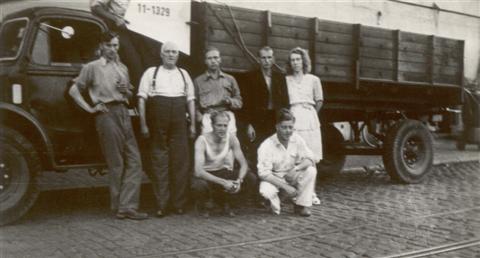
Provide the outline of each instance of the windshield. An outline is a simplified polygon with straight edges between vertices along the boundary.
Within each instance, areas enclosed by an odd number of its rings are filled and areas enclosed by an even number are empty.
[[[25,18],[16,19],[4,22],[0,28],[0,59],[14,59],[18,56],[25,34],[28,20]]]

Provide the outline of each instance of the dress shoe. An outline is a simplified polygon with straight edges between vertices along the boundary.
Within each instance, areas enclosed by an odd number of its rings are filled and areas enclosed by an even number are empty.
[[[294,209],[295,214],[297,214],[303,217],[307,217],[311,216],[311,212],[309,208],[304,206],[296,205],[295,204]]]
[[[179,209],[175,209],[174,212],[175,214],[180,215],[186,214],[185,213],[185,212],[183,208],[177,208]]]
[[[144,220],[148,218],[148,214],[140,212],[137,212],[139,211],[132,209],[128,209],[130,210],[121,211],[120,213],[120,211],[116,213],[116,217],[119,219],[123,219],[140,220]]]
[[[166,216],[166,213],[162,210],[160,209],[156,211],[155,215],[156,217],[161,218]]]

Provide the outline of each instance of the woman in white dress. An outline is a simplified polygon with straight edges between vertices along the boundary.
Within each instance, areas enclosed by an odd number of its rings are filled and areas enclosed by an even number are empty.
[[[315,156],[315,162],[318,163],[323,158],[321,133],[320,128],[320,123],[318,115],[323,103],[323,94],[321,82],[318,76],[310,74],[311,66],[311,62],[307,51],[298,46],[290,51],[287,64],[287,74],[286,79],[290,103],[290,108],[296,119],[295,126],[295,130],[305,141]],[[320,202],[318,198],[314,198],[314,204],[319,204]]]

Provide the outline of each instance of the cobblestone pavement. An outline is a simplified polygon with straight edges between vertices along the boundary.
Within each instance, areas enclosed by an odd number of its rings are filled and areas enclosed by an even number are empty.
[[[0,228],[0,257],[156,257],[160,256],[175,257],[381,257],[463,241],[480,238],[480,192],[477,187],[480,183],[479,161],[437,165],[433,174],[420,184],[414,185],[393,184],[383,171],[370,174],[360,171],[344,171],[339,176],[318,182],[317,192],[322,200],[322,205],[314,207],[312,216],[308,218],[293,216],[291,205],[284,204],[282,214],[278,216],[271,215],[266,210],[243,204],[233,219],[215,213],[209,218],[198,217],[193,211],[181,216],[169,216],[162,219],[152,218],[146,221],[115,220],[108,210],[108,190],[104,188],[47,191],[41,194],[38,201],[26,218],[13,225]],[[480,247],[475,246],[431,257],[479,257]],[[145,187],[142,197],[142,209],[153,212],[151,188]]]

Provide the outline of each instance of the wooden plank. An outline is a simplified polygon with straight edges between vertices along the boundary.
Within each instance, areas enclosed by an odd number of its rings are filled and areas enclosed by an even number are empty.
[[[232,12],[235,19],[235,20],[240,21],[240,20],[256,22],[258,23],[262,22],[263,18],[262,12],[260,11],[245,8],[235,7],[231,7]],[[207,8],[207,15],[212,15],[213,17],[213,10],[219,16],[225,19],[231,19],[232,17],[227,7],[225,6],[216,5],[212,4],[209,4],[209,8]]]
[[[351,45],[353,39],[351,34],[345,34],[332,32],[324,31],[319,31],[318,36],[317,34],[316,41],[318,42],[329,43],[333,43],[345,45]]]
[[[399,61],[409,62],[413,62],[426,63],[428,57],[427,53],[418,53],[403,51],[399,51],[399,57],[398,55]]]
[[[361,41],[361,46],[365,47],[369,47],[381,49],[393,49],[394,44],[393,39],[374,38],[370,37],[366,37],[362,36]]]
[[[425,82],[429,81],[428,80],[428,77],[426,73],[425,72],[421,73],[411,72],[406,72],[400,71],[399,74],[400,81]]]
[[[222,55],[222,68],[226,69],[243,70],[247,71],[253,68],[253,64],[249,62],[247,58],[240,57],[236,56]]]
[[[331,54],[318,54],[317,52],[316,56],[317,64],[329,65],[342,66],[347,66],[351,67],[353,64],[353,60],[351,56],[347,56]]]
[[[309,46],[309,41],[307,40],[296,39],[281,37],[277,37],[273,36],[269,38],[271,47],[281,49],[289,50],[293,48],[298,46],[308,50]]]
[[[444,66],[438,65],[434,65],[433,69],[433,73],[436,75],[442,75],[457,76],[460,71],[459,67]]]
[[[295,16],[284,14],[276,13],[272,13],[272,23],[275,24],[282,25],[290,27],[296,27],[308,29],[310,26],[309,18],[299,16]]]
[[[391,50],[383,50],[375,48],[365,47],[361,47],[360,50],[360,55],[363,59],[363,57],[368,57],[384,59],[393,60],[393,51]]]
[[[351,82],[351,78],[343,77],[333,76],[329,75],[325,75],[321,77],[321,80],[322,84],[326,82],[343,82],[343,83],[347,82]],[[316,74],[316,75],[320,77],[320,75]]]
[[[283,37],[290,38],[300,39],[309,40],[310,38],[309,30],[304,28],[293,27],[283,26],[285,25],[272,24],[271,32],[271,36]]]
[[[227,33],[228,32],[224,30],[220,30],[212,29],[214,30],[209,30],[209,34],[208,39],[209,37],[210,42],[219,42],[223,43],[236,44],[234,40],[231,36],[231,35]],[[241,33],[242,37],[244,41],[247,46],[262,46],[263,44],[262,45],[263,36],[258,34],[246,33]]]
[[[362,58],[360,62],[360,68],[374,68],[382,70],[384,69],[393,71],[394,67],[394,59],[390,60],[373,58]]]
[[[384,69],[380,69],[364,68],[361,67],[360,70],[360,77],[365,78],[382,79],[386,79],[393,80],[394,74],[393,70]]]
[[[441,65],[455,67],[459,67],[460,65],[460,63],[458,59],[447,55],[435,55],[434,58],[434,64],[437,65]]]
[[[444,38],[440,37],[437,37],[435,44],[436,47],[445,48],[451,48],[456,49],[460,48],[460,42],[462,41],[457,40]]]
[[[426,63],[418,63],[406,62],[400,61],[399,64],[399,71],[404,72],[411,72],[428,73],[428,64]]]
[[[393,40],[392,31],[387,29],[378,28],[367,26],[362,26],[362,37],[367,37],[384,39]]]
[[[463,55],[459,53],[459,49],[461,48],[447,48],[449,47],[436,46],[435,49],[435,55],[439,55],[440,56],[444,55],[449,56],[456,58],[463,56]]]
[[[346,66],[342,66],[322,65],[317,65],[317,67],[315,71],[315,74],[320,74],[318,75],[322,78],[326,76],[331,76],[349,78],[350,80],[353,76],[351,70],[351,68]]]
[[[259,26],[257,22],[251,21],[237,21],[237,23],[239,30],[243,33],[247,33],[262,34],[263,30],[262,26]],[[215,16],[207,16],[207,20],[208,30],[214,29],[225,30],[224,26],[222,24],[223,23],[230,28],[231,31],[235,31],[233,21],[229,19],[225,19],[220,23]]]
[[[401,51],[411,52],[420,53],[429,53],[431,48],[432,47],[428,44],[419,43],[415,43],[403,41],[401,41],[399,47]]]
[[[334,54],[339,55],[352,56],[353,53],[352,46],[326,43],[318,43],[317,41],[316,45],[317,49],[317,53],[326,54]]]
[[[411,43],[422,44],[427,45],[429,41],[428,40],[429,35],[417,34],[418,33],[404,32],[402,30],[402,38],[401,42],[406,42]]]
[[[338,22],[323,20],[319,20],[319,31],[321,31],[339,33],[350,35],[352,35],[353,31],[353,24],[342,23]]]
[[[225,43],[221,42],[217,42],[209,41],[208,44],[209,42],[208,46],[213,46],[218,48],[221,54],[221,56],[227,56],[242,57],[246,58],[246,57],[243,52],[237,45],[233,44]],[[250,48],[248,49],[254,53],[255,49],[254,48]]]
[[[458,76],[440,75],[435,75],[434,78],[434,82],[439,83],[451,84],[460,85],[459,81],[458,80]]]

